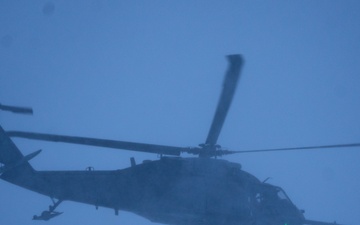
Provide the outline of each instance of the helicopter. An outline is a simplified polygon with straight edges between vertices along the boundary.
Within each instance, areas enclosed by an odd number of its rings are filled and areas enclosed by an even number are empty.
[[[178,225],[183,224],[194,225],[207,224],[211,225],[222,224],[263,225],[325,225],[338,224],[312,220],[305,218],[303,210],[298,209],[282,188],[260,180],[253,175],[243,170],[240,164],[227,161],[218,158],[229,154],[328,148],[351,147],[359,147],[360,143],[333,145],[312,146],[289,148],[266,149],[234,151],[223,149],[217,142],[219,136],[234,95],[244,62],[243,57],[237,54],[227,56],[229,66],[225,74],[222,90],[211,126],[205,142],[196,147],[179,147],[85,137],[59,135],[19,131],[6,131],[0,126],[0,179],[27,189],[50,197],[53,203],[39,215],[34,215],[33,220],[49,220],[62,214],[54,210],[64,201],[73,201],[93,205],[97,208],[102,207],[113,209],[117,216],[121,210],[131,212],[157,223]],[[130,168],[106,171],[96,170],[89,166],[85,171],[37,171],[30,165],[29,161],[41,153],[41,149],[24,156],[12,141],[12,137],[76,144],[152,153],[160,155],[160,160],[146,160],[137,165],[134,158],[130,158]],[[28,108],[4,105],[0,105],[0,109],[17,113],[33,114],[32,109]],[[180,157],[182,153],[192,154],[198,157]]]

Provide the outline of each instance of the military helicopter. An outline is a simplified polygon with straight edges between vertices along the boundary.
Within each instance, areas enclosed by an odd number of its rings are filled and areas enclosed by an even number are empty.
[[[204,143],[196,147],[179,147],[82,137],[15,131],[5,132],[0,126],[0,147],[1,179],[35,192],[48,196],[53,200],[53,204],[39,216],[35,215],[33,220],[49,220],[62,214],[55,209],[64,201],[73,201],[113,209],[118,216],[119,210],[132,212],[149,220],[163,224],[214,225],[224,224],[263,225],[325,225],[336,224],[305,219],[304,211],[297,208],[281,187],[262,182],[254,176],[242,169],[240,164],[217,158],[227,154],[326,148],[351,147],[360,146],[360,143],[335,145],[237,151],[224,150],[217,142],[219,135],[232,101],[244,62],[241,55],[228,55],[229,67],[225,75],[222,91],[208,135]],[[35,171],[28,161],[40,154],[41,149],[24,157],[9,137],[16,137],[47,141],[68,143],[119,149],[159,154],[161,159],[152,161],[146,160],[140,164],[136,164],[135,159],[130,158],[131,166],[125,169],[106,171],[95,171],[91,166],[85,171]],[[4,105],[0,105],[0,109],[14,112],[31,114],[33,109]],[[199,157],[191,157],[187,158],[179,157],[183,153],[192,154]]]

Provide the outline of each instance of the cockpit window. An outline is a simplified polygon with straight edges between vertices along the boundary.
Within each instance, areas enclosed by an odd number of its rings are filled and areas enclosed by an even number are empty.
[[[255,193],[255,200],[259,203],[274,203],[282,200],[286,201],[290,201],[290,200],[284,191],[280,188],[272,186],[268,186],[261,191],[257,193]]]
[[[286,195],[282,190],[278,190],[278,194],[277,192],[278,197],[282,200],[288,200],[287,196]]]
[[[277,188],[277,194],[279,198],[279,199],[284,200],[291,202],[291,201],[287,195],[283,190],[284,189],[282,189],[278,187]]]

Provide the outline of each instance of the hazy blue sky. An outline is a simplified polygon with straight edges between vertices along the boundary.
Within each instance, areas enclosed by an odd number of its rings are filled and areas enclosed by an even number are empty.
[[[35,115],[31,117],[1,112],[0,123],[6,130],[23,130],[113,139],[179,146],[194,146],[204,142],[214,113],[227,64],[224,55],[241,52],[246,62],[233,103],[219,139],[221,145],[233,150],[237,150],[360,142],[360,1],[81,1],[0,1],[0,103],[34,107]],[[283,187],[294,203],[301,209],[306,209],[306,218],[350,224],[360,224],[360,148],[315,151],[271,153],[228,156],[222,158],[243,164],[243,169],[263,180],[271,176],[270,183]],[[37,170],[82,170],[91,165],[97,170],[127,168],[133,155],[139,163],[145,159],[157,159],[156,155],[52,143],[14,139],[24,155],[42,148],[42,153],[30,162]],[[29,219],[49,207],[50,199],[0,180],[0,224],[38,224]],[[147,220],[123,211],[118,217],[110,210],[66,201],[59,208],[63,215],[46,223],[51,225],[66,224],[152,224]]]

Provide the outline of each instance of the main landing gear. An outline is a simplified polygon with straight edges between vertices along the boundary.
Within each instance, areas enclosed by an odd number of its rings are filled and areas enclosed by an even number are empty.
[[[48,210],[43,211],[40,216],[35,215],[33,216],[33,220],[42,220],[47,221],[57,216],[62,214],[64,212],[58,212],[54,211],[58,205],[62,202],[62,200],[58,200],[57,202],[52,198],[53,205],[50,205]]]

